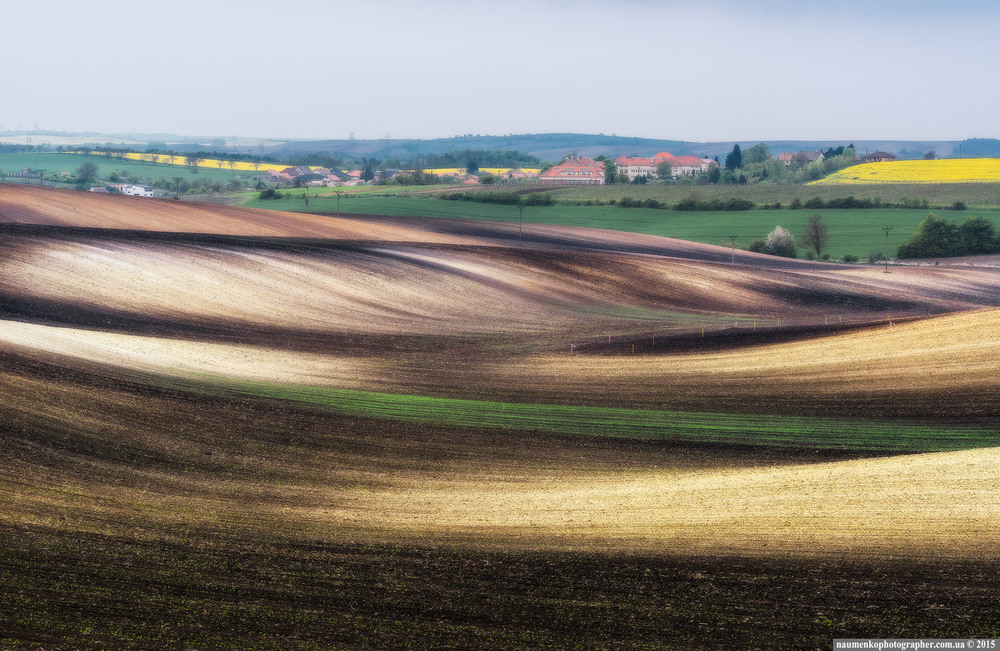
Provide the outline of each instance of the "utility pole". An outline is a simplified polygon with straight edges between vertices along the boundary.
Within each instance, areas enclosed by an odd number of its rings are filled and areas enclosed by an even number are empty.
[[[732,258],[731,263],[735,265],[735,242],[738,237],[738,235],[730,235],[727,237],[730,237],[732,242],[731,241],[732,249]]]
[[[519,212],[519,248],[522,244],[522,227],[524,204],[520,202],[517,205]]]
[[[183,179],[183,177],[172,177],[175,182],[175,189],[176,187],[175,195],[175,199],[179,199],[179,192],[180,184]]]
[[[43,179],[45,170],[40,168],[39,172],[39,176],[40,186],[44,186],[44,181]]]
[[[888,266],[888,245],[889,232],[894,228],[891,226],[884,226],[881,228],[885,231],[886,239],[886,244],[884,256],[885,260],[885,266],[884,273],[889,273]]]
[[[335,193],[337,196],[337,214],[339,217],[340,213],[340,201],[341,195],[345,193],[344,192],[343,190],[336,190]]]

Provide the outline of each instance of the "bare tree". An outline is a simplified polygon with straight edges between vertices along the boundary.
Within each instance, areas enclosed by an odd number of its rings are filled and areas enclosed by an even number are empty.
[[[817,256],[820,256],[828,241],[828,230],[826,225],[823,220],[822,216],[817,214],[809,217],[805,229],[803,237],[803,244],[808,248],[814,250]]]

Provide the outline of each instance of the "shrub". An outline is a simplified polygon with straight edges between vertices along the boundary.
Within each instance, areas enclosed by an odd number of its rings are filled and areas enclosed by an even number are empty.
[[[523,203],[530,206],[550,206],[555,204],[553,195],[550,193],[535,193],[527,195]]]
[[[995,230],[992,222],[984,217],[972,217],[965,220],[958,228],[958,232],[961,242],[962,253],[972,255],[992,253],[998,250]]]
[[[790,232],[779,225],[765,238],[765,252],[777,256],[795,258],[796,254],[794,237]]]
[[[915,232],[904,244],[900,246],[897,253],[898,257],[906,258],[948,257],[962,254],[964,247],[958,226],[951,222],[930,213],[920,224]]]
[[[859,259],[858,256],[851,254],[846,254],[842,257],[842,261],[846,263],[857,263]]]

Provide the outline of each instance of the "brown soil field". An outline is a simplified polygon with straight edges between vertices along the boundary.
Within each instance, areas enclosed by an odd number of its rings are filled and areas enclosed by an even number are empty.
[[[0,531],[0,644],[28,641],[58,647],[93,634],[93,648],[120,646],[126,629],[133,646],[165,648],[180,638],[208,647],[225,645],[225,627],[196,627],[197,580],[230,594],[203,607],[232,616],[231,630],[245,631],[249,618],[267,623],[270,638],[245,638],[247,647],[288,648],[448,645],[494,647],[587,645],[570,620],[602,621],[587,638],[623,648],[679,639],[711,649],[749,636],[755,647],[816,647],[848,633],[901,637],[966,635],[959,612],[981,613],[981,637],[996,623],[992,568],[1000,559],[1000,448],[892,456],[847,451],[645,442],[352,417],[290,401],[238,395],[217,388],[235,381],[542,403],[767,414],[831,415],[994,426],[1000,416],[999,270],[945,265],[882,269],[778,260],[746,253],[729,265],[729,251],[658,238],[529,226],[522,246],[511,245],[509,225],[320,217],[0,186]],[[649,623],[621,629],[607,603],[636,603],[635,585],[658,596]],[[114,586],[123,580],[140,602],[166,604],[130,623]],[[897,596],[875,599],[871,578],[907,577]],[[551,607],[564,629],[544,631],[524,612]],[[951,572],[966,582],[953,603],[934,605]],[[295,638],[280,604],[295,604],[305,638]],[[158,617],[182,628],[142,645]],[[465,596],[470,589],[498,611],[487,616]],[[527,594],[500,605],[490,596],[508,588]],[[669,614],[686,595],[701,613]],[[74,625],[60,638],[54,603]],[[134,579],[117,574],[120,562],[142,570]],[[794,591],[778,598],[774,585],[793,581]],[[106,607],[93,623],[79,613]],[[331,578],[322,567],[362,578]],[[343,605],[343,594],[366,596]]]

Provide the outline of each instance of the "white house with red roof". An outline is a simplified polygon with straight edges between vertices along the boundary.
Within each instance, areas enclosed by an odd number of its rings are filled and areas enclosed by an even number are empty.
[[[661,163],[669,163],[671,167],[671,178],[677,178],[681,176],[691,176],[699,172],[706,171],[716,162],[710,159],[702,159],[695,156],[686,155],[682,156],[675,156],[668,152],[660,152],[649,158],[621,156],[615,162],[619,173],[623,173],[629,176],[630,181],[634,181],[639,176],[646,176],[652,178],[658,176],[657,169]]]
[[[641,176],[652,178],[656,178],[656,168],[659,162],[653,158],[635,157],[631,157],[623,155],[615,160],[616,168],[618,173],[628,175],[630,182]]]
[[[675,178],[679,176],[691,176],[697,173],[707,171],[711,166],[716,164],[714,160],[710,159],[704,159],[691,155],[684,155],[675,158],[676,163],[672,163],[673,169],[673,175]]]
[[[545,171],[539,177],[539,183],[549,185],[601,185],[605,183],[605,171],[603,165],[588,158],[571,158]]]

